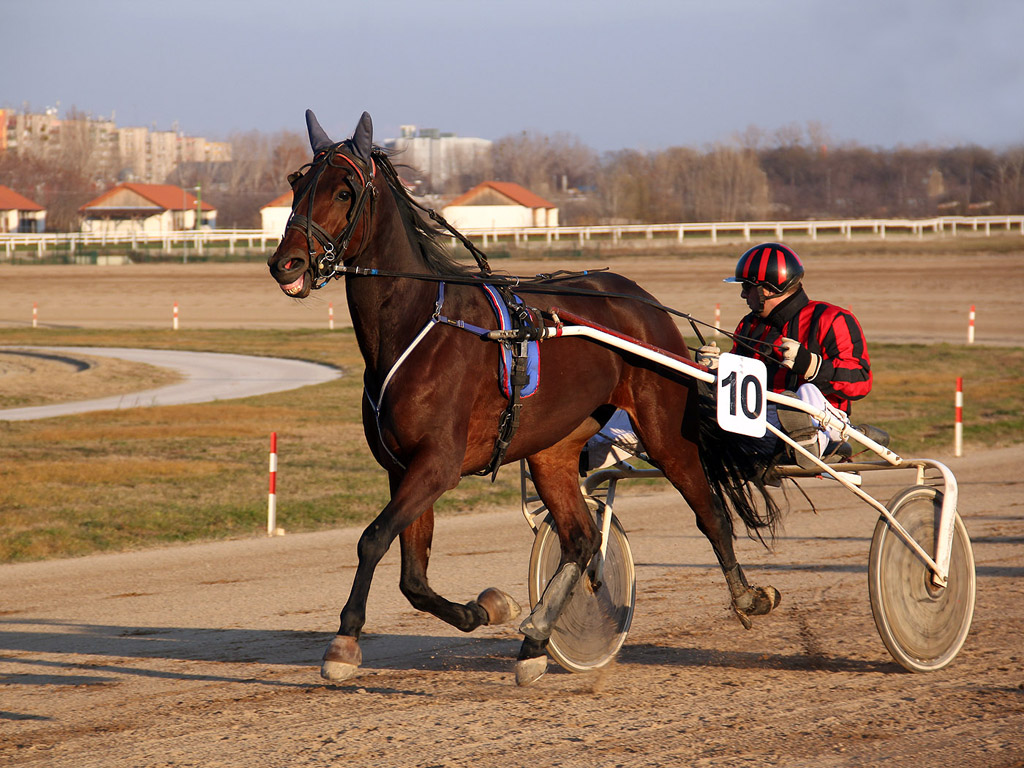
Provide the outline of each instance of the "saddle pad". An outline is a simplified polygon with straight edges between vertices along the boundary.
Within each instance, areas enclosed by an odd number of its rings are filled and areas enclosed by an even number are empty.
[[[527,382],[523,387],[520,393],[520,398],[527,398],[534,394],[539,387],[540,358],[539,341],[532,341],[527,343]],[[509,311],[497,290],[492,286],[484,284],[483,288],[495,313],[501,330],[512,330],[512,323]],[[511,397],[511,387],[510,374],[512,366],[512,351],[503,343],[500,347],[501,353],[500,378],[503,393],[507,397]],[[516,303],[522,304],[521,298],[514,296]]]

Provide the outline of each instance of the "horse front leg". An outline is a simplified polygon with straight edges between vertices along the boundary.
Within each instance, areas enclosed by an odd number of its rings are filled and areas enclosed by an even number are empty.
[[[427,571],[434,523],[433,508],[429,509],[399,534],[402,554],[400,589],[413,607],[421,611],[428,612],[464,632],[469,632],[482,625],[494,625],[513,620],[521,613],[521,607],[511,596],[496,588],[486,588],[475,600],[465,604],[454,603],[437,594],[428,584]]]
[[[358,563],[349,597],[341,613],[339,629],[323,656],[321,674],[323,678],[337,682],[355,675],[362,661],[358,640],[365,621],[366,603],[375,568],[396,537],[434,504],[441,494],[458,484],[459,479],[457,463],[451,471],[444,473],[442,463],[436,461],[424,450],[411,461],[408,469],[397,483],[393,483],[392,499],[363,532],[357,545]]]

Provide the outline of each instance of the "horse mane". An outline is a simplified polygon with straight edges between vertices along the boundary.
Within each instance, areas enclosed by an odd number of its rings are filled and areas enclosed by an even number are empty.
[[[443,241],[449,235],[425,219],[421,212],[423,208],[413,198],[401,180],[395,166],[390,159],[391,151],[375,146],[372,157],[384,174],[385,179],[394,196],[401,218],[414,245],[419,251],[427,267],[432,273],[442,275],[466,275],[475,273],[470,267],[458,261]]]

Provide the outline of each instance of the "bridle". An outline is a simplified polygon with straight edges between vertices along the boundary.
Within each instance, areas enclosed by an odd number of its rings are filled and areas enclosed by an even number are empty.
[[[310,162],[287,177],[294,193],[292,211],[285,229],[297,229],[305,233],[312,277],[312,289],[319,289],[334,277],[346,259],[358,255],[367,239],[367,235],[378,191],[373,184],[378,166],[371,155],[369,166],[343,150],[350,143],[346,141],[334,144],[319,151]],[[345,178],[355,199],[349,209],[346,225],[338,236],[334,236],[309,216],[297,213],[299,205],[308,197],[307,213],[312,213],[317,187],[322,175],[328,167],[337,168],[351,167],[356,173]],[[364,219],[364,211],[368,216],[361,241],[351,254],[347,251],[360,221]],[[322,253],[317,256],[316,245],[320,247]],[[353,183],[356,175],[359,183]]]

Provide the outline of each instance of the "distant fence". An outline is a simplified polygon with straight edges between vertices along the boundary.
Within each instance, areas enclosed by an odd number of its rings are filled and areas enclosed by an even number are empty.
[[[750,241],[755,237],[783,240],[792,235],[851,239],[863,237],[885,238],[892,235],[915,236],[953,236],[970,233],[988,236],[1000,232],[1014,232],[1024,236],[1024,215],[1010,216],[948,217],[925,219],[852,219],[848,220],[729,222],[510,228],[466,228],[462,233],[485,246],[504,244],[527,248],[538,245],[552,248],[580,246],[603,247],[681,244],[688,242],[717,243],[720,237]],[[157,233],[93,234],[83,233],[0,234],[0,259],[44,259],[62,255],[70,261],[92,261],[99,252],[158,252],[180,256],[187,261],[190,254],[201,258],[211,249],[230,256],[244,250],[264,252],[277,246],[281,237],[258,230],[188,230]]]
[[[276,248],[281,236],[269,235],[261,230],[215,230],[191,230],[150,233],[48,233],[28,234],[0,233],[0,258],[11,260],[16,255],[21,258],[37,257],[41,259],[64,255],[69,261],[91,261],[97,252],[135,253],[158,252],[188,259],[189,255],[202,256],[213,248],[232,256],[243,249],[263,251]]]
[[[927,234],[953,236],[969,232],[990,236],[995,232],[1017,232],[1024,237],[1024,215],[1013,216],[947,217],[924,219],[856,219],[846,220],[729,222],[591,226],[536,228],[484,228],[463,230],[464,234],[474,239],[481,239],[484,246],[503,242],[523,247],[535,243],[575,243],[581,246],[604,243],[615,245],[640,242],[659,243],[684,243],[687,239],[715,243],[723,236],[750,241],[756,236],[783,240],[790,235],[808,236],[813,239],[823,236],[851,239],[865,235],[883,239],[890,235],[905,235],[923,237]]]

